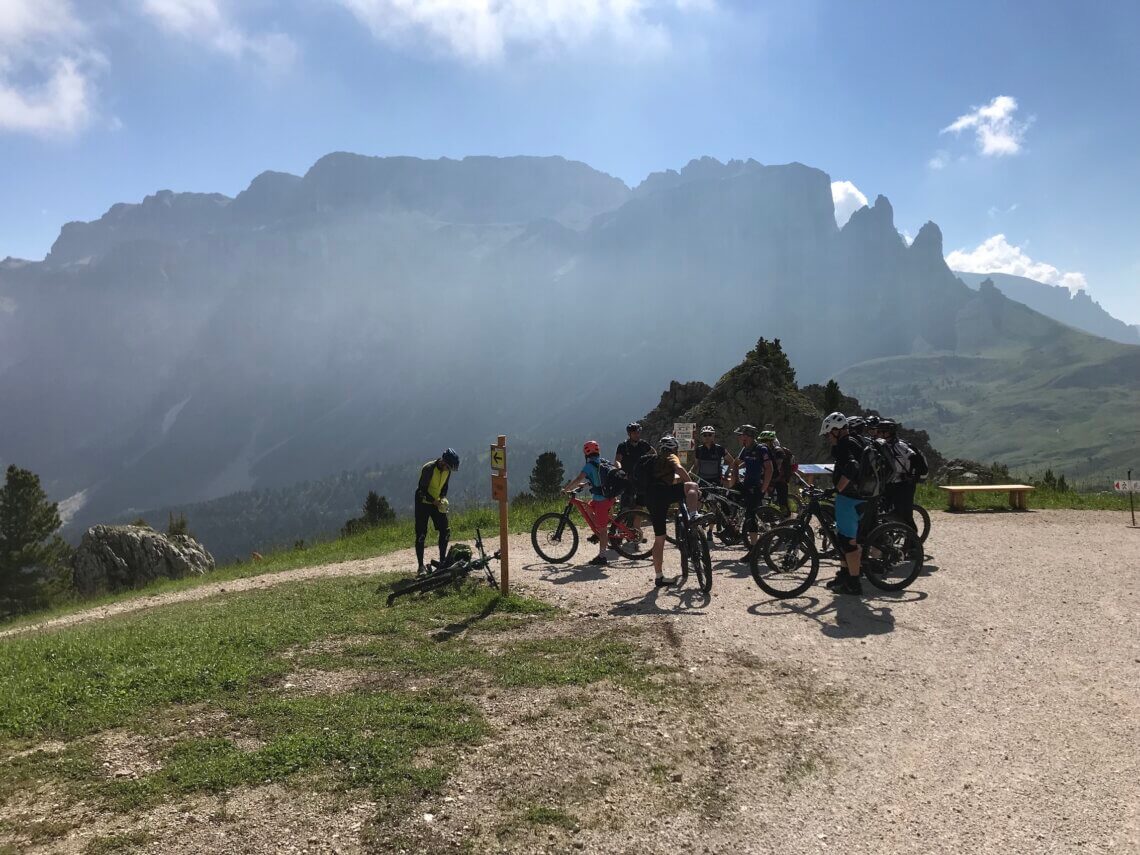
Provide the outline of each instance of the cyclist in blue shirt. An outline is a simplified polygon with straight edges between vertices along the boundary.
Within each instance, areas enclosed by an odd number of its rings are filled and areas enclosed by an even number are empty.
[[[587,563],[593,565],[605,565],[609,562],[606,555],[609,540],[608,533],[610,515],[615,500],[605,496],[602,487],[602,478],[599,463],[600,459],[600,446],[595,440],[589,440],[584,443],[583,450],[585,461],[583,467],[577,476],[563,489],[568,495],[585,483],[589,483],[592,497],[589,506],[598,540],[599,554]]]
[[[757,513],[763,498],[771,487],[774,471],[774,464],[771,450],[766,446],[757,442],[758,430],[754,425],[746,424],[737,428],[734,432],[740,439],[742,447],[737,459],[744,469],[741,488],[746,515],[744,529],[748,535],[749,543],[754,544],[758,537]],[[736,474],[737,467],[733,466],[731,470],[733,480]]]

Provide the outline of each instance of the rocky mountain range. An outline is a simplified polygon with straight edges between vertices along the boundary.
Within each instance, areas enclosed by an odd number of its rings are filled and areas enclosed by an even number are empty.
[[[946,453],[976,457],[1010,453],[1020,464],[1057,466],[1078,454],[1088,473],[1106,472],[1117,464],[1118,424],[1090,417],[1090,402],[1112,401],[1116,420],[1140,412],[1139,349],[1079,333],[989,290],[972,291],[946,267],[938,226],[928,223],[909,247],[899,235],[884,196],[836,226],[828,174],[811,166],[702,159],[681,170],[650,175],[638,188],[564,158],[472,158],[431,161],[336,154],[320,159],[303,177],[264,172],[236,197],[163,191],[135,205],[116,205],[96,222],[68,224],[43,262],[0,262],[0,459],[36,470],[77,527],[140,509],[199,501],[240,491],[271,489],[340,471],[423,459],[444,445],[478,449],[499,432],[526,441],[608,432],[652,408],[661,389],[678,376],[713,383],[762,337],[779,338],[799,378],[816,383],[835,375],[868,406],[895,410],[926,427]],[[1009,421],[1010,390],[1033,398],[1042,429],[996,443],[988,431]]]

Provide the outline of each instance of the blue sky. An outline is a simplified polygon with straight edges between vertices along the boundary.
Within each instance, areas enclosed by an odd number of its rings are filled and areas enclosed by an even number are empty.
[[[1087,290],[1115,316],[1140,324],[1140,246],[1135,198],[1140,181],[1140,5],[1134,2],[1062,3],[743,2],[731,0],[10,0],[0,0],[0,254],[41,259],[65,221],[96,218],[117,201],[135,201],[159,189],[237,192],[265,168],[301,173],[331,150],[423,156],[561,154],[636,183],[650,173],[705,155],[776,163],[798,160],[831,173],[843,204],[882,193],[893,202],[898,228],[913,235],[928,218],[938,223],[957,264],[1020,273]]]

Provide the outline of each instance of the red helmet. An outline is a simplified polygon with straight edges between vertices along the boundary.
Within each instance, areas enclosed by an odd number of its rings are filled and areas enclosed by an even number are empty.
[[[598,442],[594,440],[587,440],[583,446],[583,451],[585,456],[597,455],[600,454],[600,446]]]

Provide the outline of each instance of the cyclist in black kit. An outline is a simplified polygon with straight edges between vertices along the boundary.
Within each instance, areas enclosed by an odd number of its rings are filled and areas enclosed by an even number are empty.
[[[653,447],[649,442],[641,438],[641,425],[635,421],[627,425],[627,441],[620,443],[615,453],[614,462],[630,474],[627,490],[621,495],[620,500],[623,509],[633,508],[644,504],[645,498],[637,494],[632,475],[639,460],[647,453],[653,453]]]
[[[704,426],[700,432],[701,442],[695,449],[697,483],[701,486],[721,486],[723,481],[723,465],[733,467],[737,465],[737,460],[724,446],[716,442],[716,432],[713,426]]]

